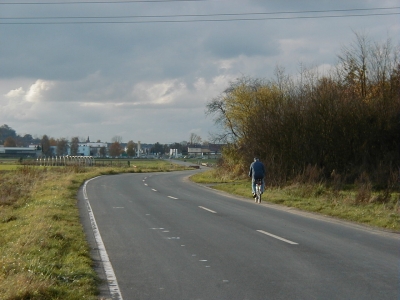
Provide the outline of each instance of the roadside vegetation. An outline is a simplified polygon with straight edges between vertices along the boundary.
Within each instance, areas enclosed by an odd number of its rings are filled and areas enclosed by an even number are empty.
[[[305,211],[312,212],[373,227],[396,232],[400,232],[400,197],[398,192],[392,192],[388,194],[386,190],[382,191],[373,191],[368,184],[348,185],[339,190],[332,186],[322,183],[293,181],[295,182],[281,187],[268,185],[261,199],[265,203],[270,203],[289,207],[293,207]],[[234,179],[224,172],[221,174],[216,168],[209,171],[196,174],[190,177],[192,181],[232,194],[252,199],[251,192],[251,180],[243,177]]]
[[[337,66],[321,75],[316,69],[308,69],[302,66],[300,73],[293,76],[286,74],[282,68],[277,67],[275,79],[266,80],[243,77],[230,84],[222,93],[207,104],[207,113],[212,115],[220,130],[213,138],[227,144],[213,176],[217,182],[228,182],[215,187],[248,195],[249,185],[245,188],[249,166],[256,155],[267,167],[266,181],[268,192],[263,198],[273,202],[319,212],[377,226],[399,230],[398,206],[400,185],[400,62],[399,58],[400,48],[388,39],[382,43],[369,40],[365,35],[355,33],[355,41],[339,53]]]
[[[183,166],[178,166],[166,161],[137,161],[129,167],[126,161],[123,167],[82,167],[78,166],[64,167],[50,167],[22,166],[18,162],[5,164],[0,164],[0,300],[35,299],[41,300],[52,299],[97,299],[98,276],[94,271],[87,242],[80,222],[77,204],[77,193],[79,188],[86,180],[100,175],[115,174],[127,172],[150,172],[183,170]]]

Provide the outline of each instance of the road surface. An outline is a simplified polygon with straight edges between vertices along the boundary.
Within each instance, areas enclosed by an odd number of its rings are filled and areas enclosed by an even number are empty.
[[[79,203],[83,222],[96,264],[96,269],[103,278],[107,278],[109,284],[102,287],[102,293],[112,299],[342,299],[399,299],[399,235],[372,229],[268,204],[256,204],[249,199],[227,195],[193,183],[186,178],[198,170],[167,173],[142,173],[102,176],[88,181],[79,193]]]

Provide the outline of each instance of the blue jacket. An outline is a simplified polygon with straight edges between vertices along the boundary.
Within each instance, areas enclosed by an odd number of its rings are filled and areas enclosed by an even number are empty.
[[[254,161],[250,166],[249,176],[253,178],[254,179],[262,179],[265,177],[266,173],[265,169],[264,164],[257,160],[258,161]]]

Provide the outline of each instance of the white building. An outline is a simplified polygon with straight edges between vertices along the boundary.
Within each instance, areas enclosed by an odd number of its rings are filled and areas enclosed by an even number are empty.
[[[105,149],[105,153],[106,155],[108,151],[108,147],[107,143],[99,142],[80,142],[82,143],[78,143],[78,151],[77,155],[80,156],[87,156],[100,157],[101,155],[101,149],[103,148]],[[68,155],[71,155],[71,149],[72,148],[68,147]]]

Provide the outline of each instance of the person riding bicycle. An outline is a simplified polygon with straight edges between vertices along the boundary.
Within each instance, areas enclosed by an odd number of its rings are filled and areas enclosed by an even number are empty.
[[[264,191],[265,186],[265,182],[264,178],[266,174],[265,168],[263,163],[259,161],[260,160],[256,157],[255,157],[253,162],[251,163],[249,173],[249,177],[252,177],[252,194],[254,199],[256,196],[256,182],[257,178],[262,180],[261,193],[265,192]]]

